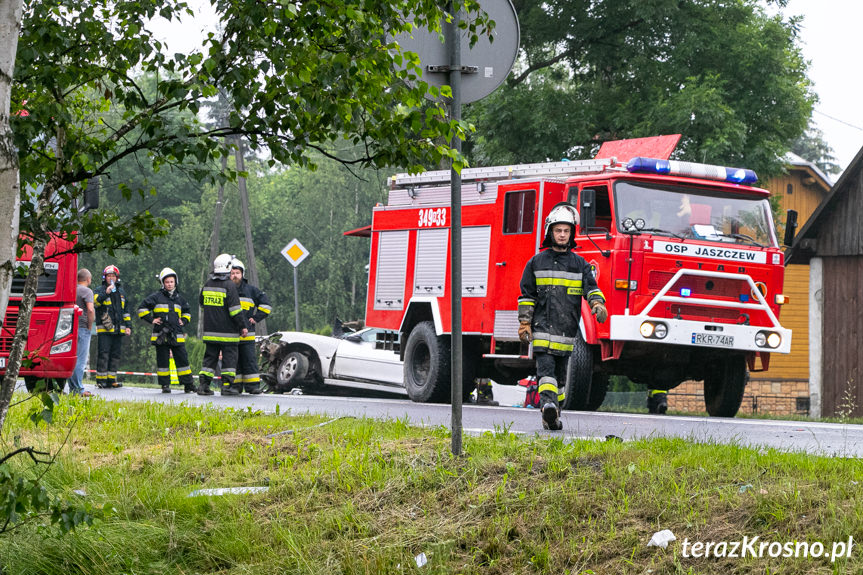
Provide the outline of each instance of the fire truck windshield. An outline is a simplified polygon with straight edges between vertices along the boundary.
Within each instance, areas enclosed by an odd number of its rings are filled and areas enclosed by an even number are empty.
[[[666,185],[643,182],[619,181],[614,186],[614,202],[618,229],[624,232],[623,223],[627,218],[644,220],[643,232],[726,243],[765,246],[776,246],[777,242],[772,223],[771,209],[767,199],[702,188]]]

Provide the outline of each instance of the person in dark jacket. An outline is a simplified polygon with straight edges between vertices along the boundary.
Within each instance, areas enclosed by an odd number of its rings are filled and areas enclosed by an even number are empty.
[[[131,335],[131,316],[126,310],[126,295],[120,280],[120,273],[118,268],[112,264],[103,269],[102,278],[102,285],[94,291],[94,307],[96,316],[97,338],[97,352],[96,383],[99,388],[113,388],[122,387],[122,384],[117,382],[117,371],[121,357],[123,337]]]
[[[249,283],[245,276],[245,266],[241,260],[233,258],[230,279],[237,287],[241,303],[247,322],[248,334],[240,338],[238,349],[238,362],[235,382],[238,386],[242,385],[246,392],[252,394],[260,394],[263,390],[257,360],[255,344],[255,325],[270,315],[272,309],[267,295],[257,287]]]
[[[526,264],[520,284],[521,292],[518,303],[519,337],[524,343],[533,343],[533,352],[536,363],[543,425],[545,429],[562,430],[559,402],[565,398],[559,386],[560,382],[565,382],[567,363],[578,336],[582,296],[587,298],[593,314],[601,324],[608,316],[604,303],[605,299],[597,285],[590,264],[573,252],[575,227],[578,223],[578,213],[572,205],[562,202],[552,209],[545,221],[545,237],[541,247],[548,248],[533,256]]]
[[[199,300],[202,307],[203,337],[206,347],[199,378],[199,385],[197,391],[198,395],[213,395],[210,384],[214,376],[221,356],[221,395],[238,395],[242,393],[242,384],[237,386],[235,379],[239,339],[247,334],[246,322],[236,286],[229,278],[233,257],[228,254],[220,254],[214,261],[213,272],[202,289]]]
[[[147,296],[141,303],[137,312],[139,318],[152,324],[151,344],[156,347],[157,377],[163,393],[170,393],[170,361],[173,356],[177,376],[187,394],[195,391],[191,370],[185,345],[184,327],[191,320],[190,307],[185,298],[179,293],[177,274],[173,269],[166,267],[160,273],[158,278],[163,288]]]

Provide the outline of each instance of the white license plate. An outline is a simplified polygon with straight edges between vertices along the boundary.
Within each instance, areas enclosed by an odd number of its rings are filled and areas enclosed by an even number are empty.
[[[0,368],[5,368],[6,366],[6,358],[4,357],[0,357]]]
[[[723,347],[734,347],[734,336],[730,335],[726,335],[705,333],[692,333],[691,343],[697,345],[703,345]]]

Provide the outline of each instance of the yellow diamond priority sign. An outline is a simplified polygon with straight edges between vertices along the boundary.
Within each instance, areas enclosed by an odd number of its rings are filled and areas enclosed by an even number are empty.
[[[294,239],[281,250],[281,253],[295,268],[309,255],[309,251],[296,239]]]

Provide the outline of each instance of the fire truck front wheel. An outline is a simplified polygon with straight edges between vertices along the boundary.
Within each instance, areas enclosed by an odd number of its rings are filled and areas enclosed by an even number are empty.
[[[417,324],[408,334],[404,360],[404,378],[406,391],[410,399],[415,402],[428,402],[449,403],[451,396],[451,339],[447,336],[437,336],[434,325],[431,321],[424,321]],[[474,388],[474,377],[476,369],[475,357],[479,353],[475,346],[476,342],[463,337],[462,399],[466,402]]]
[[[745,357],[741,355],[724,358],[716,362],[706,373],[704,381],[704,393],[706,410],[710,416],[723,417],[735,417],[740,407],[748,378]]]

